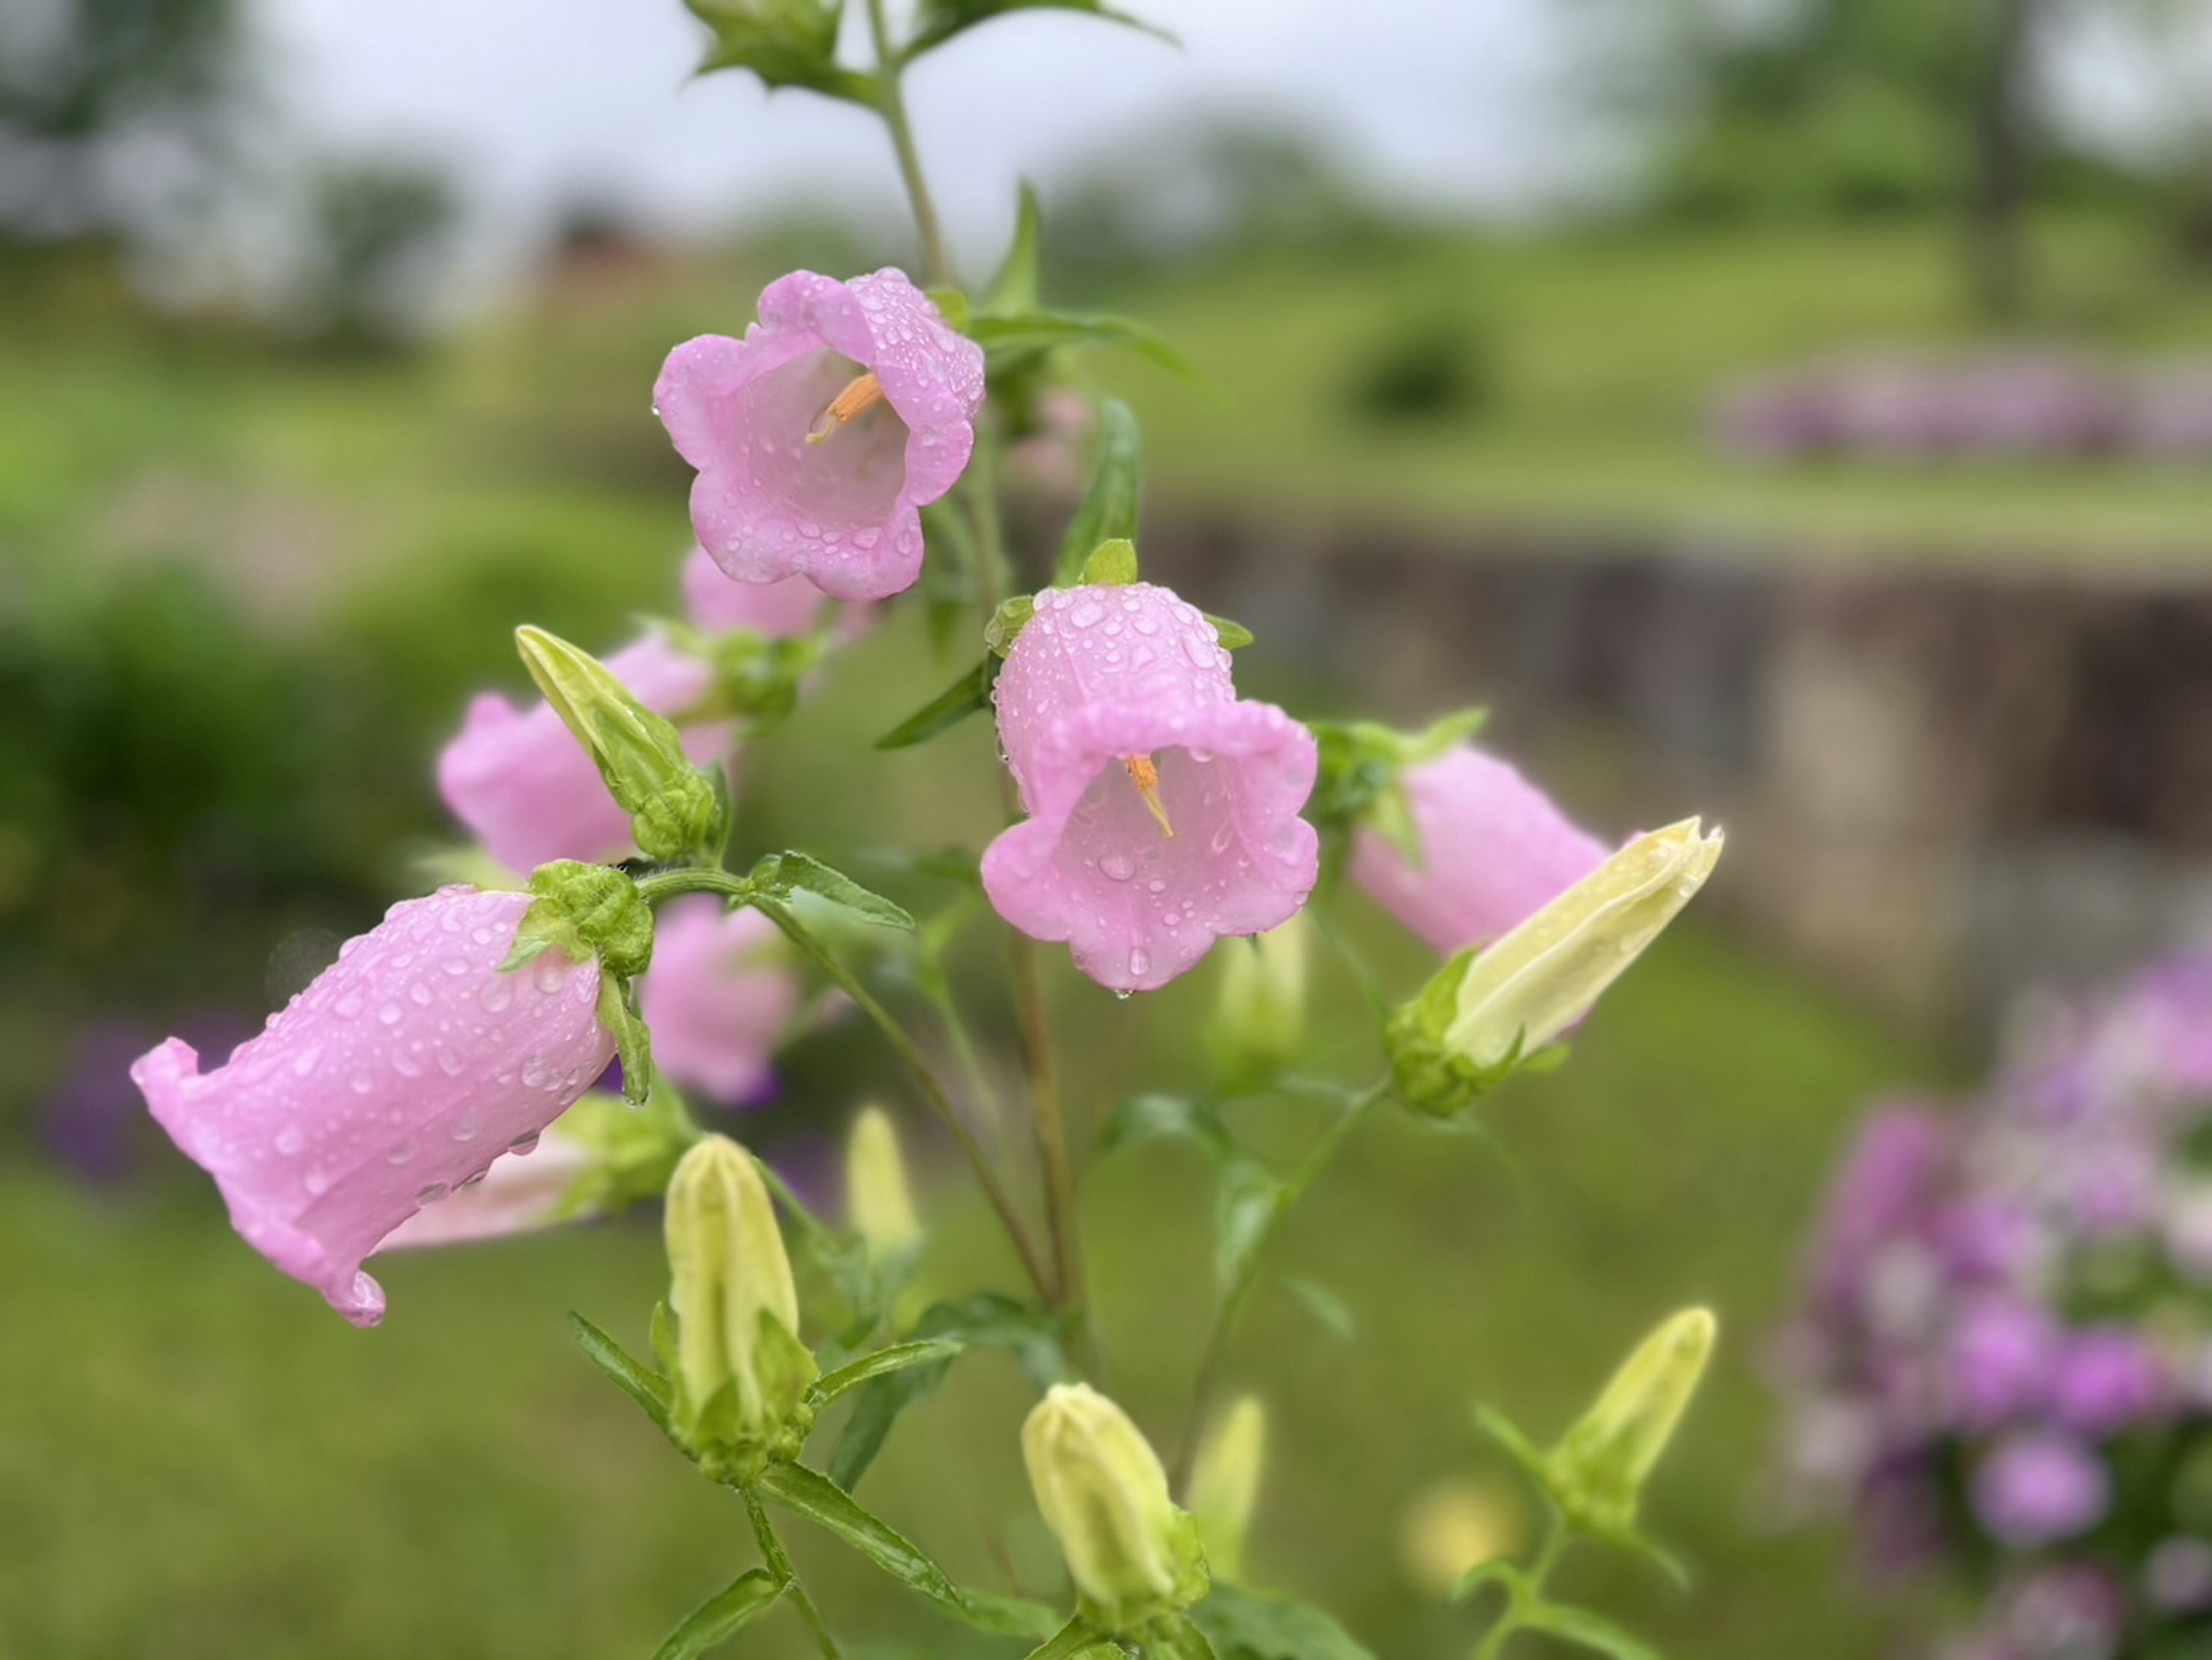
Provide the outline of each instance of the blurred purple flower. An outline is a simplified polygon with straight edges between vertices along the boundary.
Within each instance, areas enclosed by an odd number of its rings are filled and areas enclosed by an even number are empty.
[[[1949,1345],[1948,1370],[1951,1398],[1961,1426],[1973,1432],[1984,1432],[2033,1413],[2043,1406],[2051,1381],[2051,1369],[2058,1353],[2058,1335],[2052,1318],[2041,1309],[2009,1297],[1990,1296],[1975,1300],[1959,1317]]]
[[[2104,1462],[2091,1450],[2072,1436],[2045,1430],[2017,1431],[1997,1443],[1984,1457],[1971,1481],[1971,1497],[1974,1512],[1992,1536],[2010,1549],[2028,1550],[2082,1534],[2104,1519],[2111,1498],[2111,1480]]]
[[[1939,1114],[1917,1103],[1881,1106],[1863,1119],[1833,1184],[1815,1256],[1814,1276],[1816,1295],[1824,1305],[1856,1303],[1869,1258],[1881,1243],[1905,1231],[1931,1205],[1949,1154],[1952,1135]]]
[[[2137,1421],[2161,1414],[2172,1403],[2172,1392],[2165,1368],[2154,1349],[2134,1331],[2120,1326],[2103,1326],[2071,1335],[2057,1352],[2051,1377],[2050,1402],[2054,1415],[2067,1426],[2094,1439],[2109,1436]]]

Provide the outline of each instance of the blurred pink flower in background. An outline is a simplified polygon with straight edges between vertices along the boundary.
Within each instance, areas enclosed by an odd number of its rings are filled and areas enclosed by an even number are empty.
[[[442,751],[437,764],[438,786],[448,806],[501,864],[519,873],[561,858],[597,862],[622,857],[632,846],[629,817],[613,800],[592,761],[553,708],[542,700],[521,709],[499,693],[483,693],[471,701],[463,729]],[[655,632],[605,659],[605,666],[646,707],[673,718],[705,696],[713,679],[709,666]],[[695,763],[704,764],[727,753],[732,732],[728,722],[686,727],[684,749]]]
[[[595,1158],[590,1148],[562,1135],[558,1122],[543,1134],[535,1149],[520,1149],[500,1156],[482,1179],[457,1188],[438,1201],[422,1207],[380,1242],[376,1253],[457,1244],[534,1231],[568,1219],[569,1193],[594,1168]]]
[[[1464,745],[1437,759],[1407,769],[1401,781],[1423,849],[1418,866],[1376,830],[1364,827],[1356,833],[1352,866],[1354,877],[1386,909],[1437,951],[1447,955],[1503,935],[1604,863],[1609,850],[1567,819],[1545,794],[1505,761]]]
[[[1313,735],[1275,706],[1237,699],[1229,657],[1211,623],[1166,588],[1141,584],[1045,591],[1008,656],[994,692],[1000,738],[1029,818],[1000,834],[983,855],[982,881],[999,914],[1033,939],[1070,943],[1077,967],[1100,983],[1122,993],[1160,988],[1198,963],[1218,937],[1260,933],[1285,922],[1302,908],[1318,875],[1318,836],[1298,815],[1314,785],[1318,758]]]
[[[553,949],[512,972],[501,972],[531,896],[453,887],[393,906],[374,932],[346,942],[339,958],[216,1070],[203,1074],[191,1047],[173,1037],[141,1058],[131,1071],[154,1116],[181,1150],[216,1179],[236,1230],[280,1270],[315,1287],[353,1324],[374,1325],[383,1316],[384,1293],[360,1263],[414,1213],[485,1172],[501,1152],[530,1143],[604,1073],[616,1046],[596,1015],[601,970]]]
[[[651,1031],[655,1066],[683,1086],[725,1104],[742,1104],[757,1098],[770,1080],[772,1055],[788,1029],[800,1001],[800,982],[784,955],[781,933],[770,921],[752,909],[729,910],[714,897],[700,894],[668,903],[659,913],[653,964],[639,983],[640,1011]]]
[[[794,575],[764,583],[740,581],[722,570],[703,548],[693,548],[682,567],[680,580],[688,619],[702,630],[716,633],[743,630],[772,638],[793,638],[813,630],[829,599],[823,591],[802,576]]]
[[[799,574],[830,594],[850,599],[883,599],[913,585],[924,557],[920,509],[944,496],[968,465],[984,385],[982,351],[947,326],[933,302],[901,272],[889,268],[846,283],[804,271],[778,279],[761,295],[758,320],[741,339],[704,335],[678,346],[669,355],[654,388],[654,404],[679,454],[698,471],[690,501],[697,539],[725,572],[743,581],[765,584]]]

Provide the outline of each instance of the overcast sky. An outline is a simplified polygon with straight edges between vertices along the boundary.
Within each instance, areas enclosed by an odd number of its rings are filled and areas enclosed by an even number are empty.
[[[916,67],[909,92],[926,159],[957,237],[971,246],[995,247],[1019,176],[1055,177],[1152,123],[1200,111],[1289,112],[1341,141],[1357,167],[1407,196],[1482,206],[1522,202],[1575,167],[1552,117],[1565,51],[1551,0],[1126,0],[1182,37],[1182,51],[1137,32],[1041,11],[983,27]],[[897,185],[881,131],[860,112],[794,90],[770,97],[740,73],[690,81],[703,31],[673,0],[259,0],[282,95],[290,116],[336,143],[432,152],[459,166],[475,208],[509,224],[539,222],[556,204],[596,190],[670,226],[718,224],[823,181],[891,195]]]

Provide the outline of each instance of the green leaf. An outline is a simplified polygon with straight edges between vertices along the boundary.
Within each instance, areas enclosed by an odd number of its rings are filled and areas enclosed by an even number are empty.
[[[1062,1317],[995,1293],[980,1293],[966,1298],[933,1304],[918,1318],[908,1335],[912,1341],[942,1340],[964,1349],[991,1346],[1009,1351],[1039,1390],[1074,1375],[1061,1345]],[[830,1466],[831,1479],[848,1492],[858,1486],[901,1414],[933,1392],[948,1371],[951,1356],[869,1380],[858,1392]]]
[[[805,891],[872,925],[912,932],[915,925],[911,915],[891,901],[867,889],[839,871],[803,852],[787,850],[763,856],[746,876],[746,885],[775,899],[788,898],[793,891]]]
[[[973,27],[1012,12],[1046,9],[1079,13],[1137,29],[1176,45],[1175,37],[1159,27],[1103,3],[1102,0],[921,0],[916,17],[915,32],[902,50],[902,60],[909,62]]]
[[[938,1340],[904,1342],[888,1347],[848,1364],[820,1378],[811,1391],[817,1402],[826,1402],[875,1377],[933,1363],[949,1361],[963,1346],[954,1341]]]
[[[1160,1093],[1149,1093],[1124,1099],[1110,1112],[1098,1137],[1097,1152],[1102,1157],[1151,1139],[1177,1138],[1191,1140],[1218,1164],[1241,1155],[1242,1150],[1211,1106]]]
[[[1118,537],[1103,542],[1085,559],[1077,581],[1083,586],[1130,586],[1139,581],[1137,553],[1133,543],[1125,537]]]
[[[1035,310],[1039,296],[1039,272],[1042,214],[1036,191],[1026,179],[1019,186],[1017,216],[1012,240],[1005,259],[992,283],[981,310],[987,314],[1018,314]]]
[[[1023,594],[1012,597],[1001,602],[985,627],[985,641],[991,652],[1002,660],[1008,655],[1019,635],[1033,617],[1036,608],[1036,595]]]
[[[1218,643],[1224,648],[1233,652],[1252,643],[1255,637],[1251,630],[1231,620],[1208,613],[1201,613],[1216,631]]]
[[[1094,1654],[1119,1657],[1124,1652],[1079,1614],[1045,1643],[1032,1650],[1024,1660],[1082,1660]]]
[[[1255,1267],[1288,1195],[1287,1187],[1256,1159],[1241,1154],[1221,1165],[1217,1184],[1215,1210],[1216,1233],[1215,1260],[1218,1285],[1225,1293],[1242,1285]]]
[[[1581,1608],[1539,1602],[1524,1608],[1520,1618],[1523,1626],[1618,1660],[1662,1660],[1660,1651],[1596,1614]]]
[[[945,691],[877,740],[872,746],[880,751],[918,745],[992,705],[992,690],[1003,660],[995,653],[987,652],[975,667],[966,672]]]
[[[1300,1276],[1285,1279],[1285,1286],[1301,1299],[1325,1329],[1340,1341],[1352,1341],[1356,1335],[1356,1320],[1349,1306],[1334,1290],[1315,1280]]]
[[[839,0],[686,0],[687,8],[714,31],[714,39],[697,73],[703,75],[726,70],[742,70],[754,74],[769,88],[796,87],[872,107],[878,100],[872,77],[846,70],[836,64],[836,52],[842,7]]]
[[[1032,310],[1018,314],[977,317],[972,320],[967,336],[985,350],[991,374],[1001,377],[1042,354],[1060,349],[1109,346],[1124,349],[1181,379],[1197,380],[1196,373],[1183,356],[1146,325],[1128,319],[1109,315],[1079,315]]]
[[[808,1518],[837,1536],[881,1570],[966,1623],[1005,1635],[1042,1640],[1059,1628],[1062,1617],[1051,1608],[1018,1599],[967,1591],[956,1585],[934,1561],[824,1475],[797,1463],[771,1463],[760,1479],[757,1488],[764,1496]]]
[[[1099,405],[1099,455],[1091,487],[1072,520],[1055,562],[1054,586],[1073,585],[1088,557],[1104,542],[1115,538],[1133,538],[1138,532],[1142,478],[1141,431],[1133,412],[1121,400],[1109,398]]]
[[[775,1602],[787,1587],[787,1581],[775,1577],[763,1569],[754,1569],[744,1574],[687,1617],[656,1651],[653,1660],[691,1660],[729,1638]]]
[[[1375,1660],[1374,1655],[1327,1614],[1306,1604],[1258,1594],[1217,1581],[1208,1596],[1188,1611],[1191,1621],[1207,1635],[1221,1660]]]
[[[937,309],[948,327],[957,332],[963,332],[969,324],[971,307],[967,295],[958,289],[951,287],[933,287],[926,290],[926,296]]]
[[[1474,1411],[1478,1426],[1497,1443],[1533,1481],[1547,1494],[1551,1492],[1551,1477],[1547,1456],[1502,1413],[1484,1403],[1477,1403]]]
[[[665,1434],[671,1429],[671,1390],[667,1379],[637,1361],[605,1332],[581,1315],[572,1311],[568,1316],[572,1336],[586,1358],[638,1404]]]

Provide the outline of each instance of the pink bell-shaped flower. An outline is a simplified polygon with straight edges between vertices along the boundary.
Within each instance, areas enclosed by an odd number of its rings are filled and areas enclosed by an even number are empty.
[[[687,617],[695,626],[711,634],[742,630],[773,639],[795,638],[814,629],[827,601],[823,591],[802,576],[794,575],[764,583],[738,581],[726,573],[702,548],[693,548],[681,569],[680,579]]]
[[[452,887],[393,907],[374,932],[346,942],[337,961],[214,1072],[201,1074],[194,1049],[174,1037],[143,1056],[131,1070],[153,1115],[180,1149],[216,1178],[238,1232],[281,1270],[320,1291],[355,1325],[375,1325],[384,1313],[384,1292],[360,1263],[416,1211],[486,1171],[500,1153],[526,1146],[589,1088],[614,1055],[615,1040],[597,1018],[601,970],[552,948],[513,972],[501,971],[532,896]]]
[[[1312,734],[1275,706],[1237,700],[1229,655],[1205,617],[1164,587],[1141,584],[1048,590],[1016,640],[994,688],[1000,740],[1030,818],[1000,834],[984,854],[981,878],[994,908],[1012,925],[1037,939],[1069,942],[1080,970],[1118,993],[1158,988],[1189,970],[1221,936],[1260,933],[1284,923],[1303,906],[1318,876],[1317,835],[1298,815],[1314,785],[1318,756]]]
[[[982,351],[948,326],[932,301],[900,271],[886,269],[846,283],[804,271],[779,278],[762,294],[758,320],[742,338],[703,335],[675,348],[654,386],[654,404],[678,453],[699,472],[691,493],[692,525],[702,545],[726,572],[742,581],[767,584],[797,574],[839,599],[884,599],[913,585],[924,557],[920,509],[944,496],[968,465],[985,383]]]
[[[568,1218],[571,1192],[595,1169],[595,1157],[591,1148],[562,1135],[558,1123],[548,1128],[534,1150],[501,1155],[482,1180],[465,1185],[417,1211],[378,1244],[378,1256],[400,1250],[441,1247],[497,1238],[549,1228]]]
[[[448,806],[499,863],[519,873],[560,858],[600,863],[623,855],[632,845],[629,818],[611,795],[592,760],[552,708],[542,700],[524,710],[500,694],[484,693],[471,700],[462,731],[442,751],[436,767],[440,790]],[[605,659],[606,667],[647,707],[672,719],[706,696],[713,679],[710,667],[654,632]],[[684,727],[684,751],[698,765],[726,755],[732,728],[725,721]]]
[[[653,964],[638,983],[639,1010],[652,1034],[655,1067],[687,1089],[725,1104],[740,1104],[757,1097],[769,1080],[771,1057],[799,1008],[799,981],[781,954],[781,935],[773,922],[753,909],[728,910],[720,898],[700,894],[665,904],[658,918]]]
[[[1373,827],[1362,827],[1355,835],[1352,866],[1353,876],[1387,910],[1435,949],[1446,955],[1504,935],[1604,863],[1609,849],[1566,819],[1547,795],[1505,761],[1463,745],[1432,761],[1407,769],[1401,780],[1423,854],[1418,865]]]

